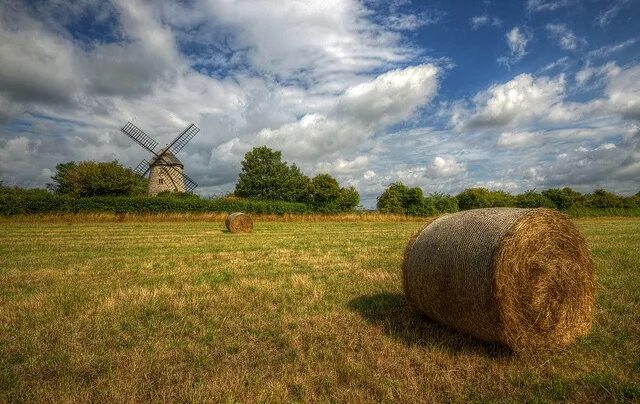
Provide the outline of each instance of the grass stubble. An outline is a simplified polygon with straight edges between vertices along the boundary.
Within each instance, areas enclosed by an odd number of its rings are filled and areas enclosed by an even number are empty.
[[[389,401],[412,402],[457,401],[640,401],[640,218],[576,220],[592,249],[596,269],[597,301],[593,332],[567,348],[547,354],[526,356],[514,355],[500,345],[486,343],[442,327],[408,308],[401,293],[400,264],[407,239],[424,224],[419,221],[257,221],[253,233],[232,235],[224,231],[223,221],[167,220],[64,220],[4,220],[0,225],[0,401],[74,402],[79,401],[304,401]]]

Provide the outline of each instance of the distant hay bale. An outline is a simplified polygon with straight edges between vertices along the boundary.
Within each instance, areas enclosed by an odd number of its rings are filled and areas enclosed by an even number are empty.
[[[578,336],[587,334],[591,327],[595,303],[593,268],[588,246],[576,227],[568,217],[550,209],[493,208],[470,210],[444,216],[426,225],[408,244],[403,263],[403,285],[408,301],[431,318],[450,327],[467,332],[483,340],[502,342],[516,351],[524,351],[561,346],[571,342]]]
[[[252,231],[253,227],[253,222],[250,216],[244,213],[237,212],[228,215],[226,219],[225,224],[228,230],[232,233],[247,233]]]

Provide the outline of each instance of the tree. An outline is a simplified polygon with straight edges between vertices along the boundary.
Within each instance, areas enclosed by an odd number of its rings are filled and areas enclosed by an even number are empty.
[[[360,201],[359,194],[353,186],[346,188],[340,188],[340,194],[338,200],[338,205],[341,211],[349,211],[355,209],[358,205]]]
[[[341,188],[337,180],[329,174],[319,174],[311,180],[311,202],[316,210],[325,213],[332,213],[348,211],[353,209],[359,204],[359,194],[353,187]]]
[[[570,208],[574,203],[574,198],[571,192],[573,192],[570,188],[566,188],[562,189],[552,188],[542,192],[542,195],[549,199],[554,205],[557,209],[561,210],[565,210]]]
[[[282,160],[281,153],[264,146],[254,148],[245,154],[239,179],[234,192],[236,196],[259,199],[308,202],[310,194],[310,181],[308,177],[304,176],[295,164],[290,167]]]
[[[484,188],[468,188],[456,196],[460,210],[464,210],[480,208],[484,208],[489,206],[489,191]]]
[[[436,211],[439,213],[453,213],[459,211],[458,202],[456,197],[442,193],[434,192],[429,195],[428,199],[432,200]]]
[[[311,195],[312,189],[311,180],[305,175],[301,171],[294,163],[287,171],[282,186],[282,199],[286,201],[297,202],[303,202],[307,203],[311,201]]]
[[[621,197],[617,195],[607,191],[603,189],[596,189],[592,194],[588,196],[587,202],[589,206],[597,208],[619,208],[623,207],[623,202]]]
[[[555,208],[556,206],[549,198],[532,190],[531,190],[521,194],[517,195],[515,198],[515,203],[517,207],[524,208],[535,208],[542,207],[551,208]]]
[[[377,208],[380,212],[385,213],[405,214],[421,216],[431,215],[436,213],[435,205],[432,199],[424,197],[422,189],[416,187],[411,189],[399,181],[391,184],[378,198],[377,203]]]
[[[141,195],[146,193],[147,180],[141,177],[131,170],[124,167],[116,161],[108,162],[100,162],[86,161],[78,164],[71,162],[56,165],[56,173],[52,178],[54,182],[48,186],[57,193],[77,197],[106,196],[126,196]]]
[[[325,212],[335,212],[340,210],[338,206],[338,201],[341,191],[337,180],[328,174],[319,174],[311,180],[311,186],[312,190],[311,197],[312,202],[316,209]]]
[[[400,182],[396,182],[391,184],[377,199],[377,208],[381,213],[406,214],[405,201],[405,195],[408,190],[407,186]]]
[[[456,196],[460,210],[464,210],[480,208],[497,207],[507,207],[515,205],[515,200],[513,196],[503,191],[490,191],[485,188],[468,188]]]
[[[77,162],[71,161],[66,163],[61,163],[56,166],[56,171],[55,175],[50,178],[54,181],[46,185],[47,189],[56,193],[63,194],[69,193],[66,184],[65,177],[68,171],[77,167]]]

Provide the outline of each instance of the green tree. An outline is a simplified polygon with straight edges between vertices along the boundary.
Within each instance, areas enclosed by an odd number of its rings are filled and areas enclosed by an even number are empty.
[[[456,196],[460,210],[464,210],[480,208],[497,207],[507,207],[515,205],[515,198],[511,195],[503,191],[490,191],[485,188],[468,188]]]
[[[341,211],[350,211],[355,209],[358,205],[360,201],[359,194],[354,187],[350,186],[351,187],[341,188],[340,193],[338,200],[338,205]]]
[[[310,197],[310,181],[308,177],[304,176],[295,164],[290,167],[282,160],[281,151],[275,151],[265,146],[254,148],[245,154],[239,179],[234,192],[235,196],[258,199],[308,202]]]
[[[623,207],[623,201],[621,197],[617,195],[607,191],[603,189],[596,189],[593,193],[587,196],[587,204],[592,207],[599,208],[619,208]]]
[[[411,189],[399,181],[391,184],[377,199],[377,209],[383,213],[408,214],[408,215],[425,216],[435,214],[436,211],[433,200],[424,197],[422,189],[416,187]]]
[[[294,163],[288,170],[283,181],[282,194],[282,199],[286,201],[295,202],[303,202],[307,203],[311,201],[311,195],[312,189],[311,180],[305,175],[301,171]]]
[[[334,212],[339,211],[338,200],[340,197],[340,188],[337,180],[328,174],[320,174],[311,179],[312,191],[312,202],[317,210],[325,212]]]
[[[458,202],[456,197],[449,195],[441,193],[436,192],[431,194],[426,198],[432,200],[436,211],[439,213],[453,213],[459,211]]]
[[[69,190],[67,189],[66,184],[65,177],[68,171],[77,167],[76,162],[72,161],[65,163],[61,163],[56,166],[56,173],[51,178],[53,182],[46,185],[47,189],[56,193],[61,194],[68,194]]]
[[[402,194],[395,189],[391,189],[392,186],[386,189],[377,199],[377,209],[382,213],[404,214],[405,212],[404,208],[402,204]]]
[[[329,174],[319,174],[311,180],[311,201],[316,211],[327,213],[333,213],[349,211],[354,209],[359,204],[359,193],[352,187],[341,188],[337,180]]]
[[[490,205],[489,198],[489,191],[484,188],[468,188],[456,196],[460,210],[464,210],[488,207]]]
[[[406,214],[406,209],[405,202],[406,200],[405,196],[409,189],[407,186],[400,182],[396,182],[391,184],[377,199],[377,209],[383,213]]]
[[[522,194],[517,195],[515,198],[515,206],[522,208],[535,208],[542,207],[551,208],[555,208],[556,206],[549,198],[543,195],[532,190],[530,190]]]
[[[574,198],[571,192],[567,191],[573,191],[569,188],[560,189],[556,188],[552,188],[544,191],[541,194],[547,198],[553,203],[556,208],[560,210],[564,210],[568,209],[573,206],[574,202]]]
[[[99,162],[88,161],[79,163],[71,162],[58,165],[56,174],[52,178],[55,182],[49,187],[57,193],[75,197],[108,196],[125,196],[142,195],[146,193],[147,180],[141,177],[129,169],[124,167],[116,161],[108,162]]]

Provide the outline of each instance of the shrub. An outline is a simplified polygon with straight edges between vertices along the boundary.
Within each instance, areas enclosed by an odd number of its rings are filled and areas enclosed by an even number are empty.
[[[453,196],[440,193],[431,193],[427,199],[429,199],[433,202],[435,209],[438,213],[453,213],[459,211],[458,200]]]
[[[515,197],[515,206],[522,208],[537,208],[542,207],[551,208],[555,208],[555,204],[547,197],[534,191],[527,191],[526,193],[520,194]]]
[[[515,206],[515,198],[511,195],[503,191],[490,191],[485,188],[468,188],[456,196],[460,210],[464,210],[480,208],[497,207],[504,207]]]
[[[436,213],[433,201],[425,199],[421,188],[410,188],[399,182],[390,185],[377,200],[377,207],[380,212],[385,213],[404,214],[420,216],[432,215]]]
[[[141,177],[131,170],[124,167],[116,161],[106,162],[85,161],[78,164],[71,162],[56,165],[56,173],[52,178],[54,183],[47,186],[57,193],[77,197],[106,196],[125,196],[144,195],[146,192],[147,180]]]
[[[602,209],[605,208],[623,208],[623,201],[621,197],[603,189],[597,189],[591,194],[587,195],[586,200],[586,206],[591,207]]]
[[[574,195],[574,191],[569,188],[560,189],[554,188],[556,189],[549,189],[542,192],[541,194],[550,200],[557,209],[562,210],[566,210],[572,207],[576,201],[576,196]]]
[[[226,198],[204,199],[197,197],[191,197],[166,195],[162,197],[151,197],[147,196],[133,197],[98,197],[74,198],[64,195],[51,194],[43,190],[27,190],[2,188],[0,192],[0,215],[59,213],[93,213],[102,212],[125,213],[190,213],[223,212],[229,213],[238,211],[261,214],[285,214],[310,213],[314,210],[309,205],[302,203],[278,201],[261,201],[238,198]]]

